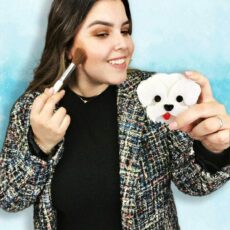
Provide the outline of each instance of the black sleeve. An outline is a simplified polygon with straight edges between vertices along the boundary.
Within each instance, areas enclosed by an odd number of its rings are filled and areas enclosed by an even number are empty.
[[[197,163],[212,174],[213,174],[220,170],[225,166],[230,165],[230,148],[227,149],[223,152],[219,154],[216,154],[211,152],[204,147],[200,141],[196,141],[195,139],[193,147],[195,152],[195,158]]]
[[[40,148],[36,143],[34,139],[34,137],[33,132],[31,127],[30,125],[29,130],[27,136],[28,134],[28,140],[29,148],[31,152],[31,154],[36,156],[41,159],[45,161],[48,161],[50,159],[50,155],[43,152]]]

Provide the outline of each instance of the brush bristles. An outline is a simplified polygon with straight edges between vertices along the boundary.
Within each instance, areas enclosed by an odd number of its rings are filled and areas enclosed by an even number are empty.
[[[72,61],[76,66],[80,64],[84,64],[85,60],[86,62],[87,57],[85,51],[81,48],[77,48],[75,52],[75,54]]]

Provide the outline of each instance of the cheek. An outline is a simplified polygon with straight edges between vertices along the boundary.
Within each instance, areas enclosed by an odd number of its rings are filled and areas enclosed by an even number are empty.
[[[134,52],[135,46],[133,40],[131,36],[127,37],[126,38],[126,46],[130,56],[132,56],[133,52]]]
[[[87,55],[87,59],[85,63],[84,64],[84,68],[89,72],[94,72],[98,70],[101,65],[101,64],[103,60],[100,53],[96,52],[88,52]]]
[[[106,61],[108,57],[109,51],[103,47],[98,47],[96,48],[88,49],[87,54],[87,62],[90,63],[98,63],[102,61]]]
[[[131,39],[129,47],[130,53],[132,55],[134,51],[135,47],[133,40]]]

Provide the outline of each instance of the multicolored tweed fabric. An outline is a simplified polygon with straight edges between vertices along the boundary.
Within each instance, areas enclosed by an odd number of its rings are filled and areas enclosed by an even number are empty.
[[[122,225],[124,230],[175,230],[179,229],[176,209],[171,188],[171,181],[183,192],[195,196],[199,196],[209,194],[230,179],[230,165],[212,175],[196,163],[193,148],[193,141],[184,133],[177,131],[170,131],[167,125],[149,120],[137,97],[136,89],[140,81],[150,77],[151,73],[136,70],[130,72],[126,81],[118,87],[118,94],[117,99],[118,113],[120,157],[120,190],[122,205],[121,209],[122,217]],[[39,92],[27,92],[17,100],[11,112],[10,121],[4,145],[0,157],[0,207],[9,212],[17,212],[34,204],[34,230],[56,230],[56,212],[52,205],[51,194],[51,182],[55,167],[61,159],[64,147],[65,139],[60,143],[54,156],[45,161],[31,154],[28,143],[27,135],[30,125],[29,117],[32,103]]]

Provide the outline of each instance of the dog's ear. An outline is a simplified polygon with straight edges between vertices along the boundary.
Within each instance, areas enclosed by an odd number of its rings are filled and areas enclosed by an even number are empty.
[[[174,98],[175,101],[177,97],[178,96],[182,96],[185,104],[189,106],[190,106],[196,103],[198,99],[201,92],[201,89],[199,85],[193,81],[189,79],[188,79],[183,76],[183,77],[174,84],[170,91],[170,98]]]
[[[153,76],[143,81],[138,85],[137,90],[138,97],[141,103],[144,107],[146,107],[153,103],[155,103],[154,99],[156,96],[160,96],[161,100],[167,97],[167,90],[165,85],[160,81],[159,77],[153,75]]]

